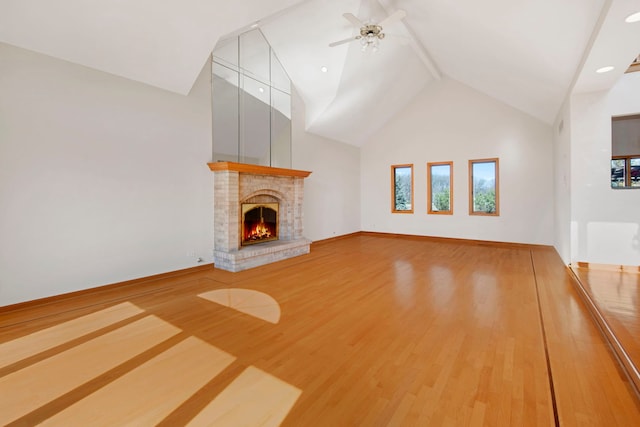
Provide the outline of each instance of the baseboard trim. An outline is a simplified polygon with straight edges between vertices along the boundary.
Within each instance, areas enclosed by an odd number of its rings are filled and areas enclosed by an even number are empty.
[[[354,234],[359,234],[365,236],[373,236],[391,238],[399,238],[415,240],[421,240],[437,242],[474,245],[481,246],[486,246],[510,248],[552,248],[553,246],[549,245],[533,244],[510,242],[491,241],[456,238],[431,236],[391,233],[366,231],[362,231]]]
[[[213,269],[213,264],[207,264],[158,274],[111,284],[104,285],[52,296],[22,302],[5,306],[0,306],[0,314],[5,314],[7,313],[55,303],[102,291],[111,291],[129,286],[136,285],[157,280],[170,278],[208,270]]]
[[[312,247],[314,246],[318,246],[333,242],[347,238],[357,236],[361,234],[363,232],[360,231],[337,236],[332,237],[315,241],[312,242]]]

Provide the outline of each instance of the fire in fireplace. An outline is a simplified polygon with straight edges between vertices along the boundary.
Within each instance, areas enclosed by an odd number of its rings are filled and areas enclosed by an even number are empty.
[[[242,239],[241,244],[246,245],[255,244],[278,239],[277,228],[278,230],[278,203],[244,203],[242,206]]]

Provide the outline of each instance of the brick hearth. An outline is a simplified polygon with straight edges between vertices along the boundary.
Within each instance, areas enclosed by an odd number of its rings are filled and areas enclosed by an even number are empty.
[[[227,162],[208,163],[214,174],[214,267],[234,272],[309,253],[311,241],[303,237],[303,207],[304,179],[312,172]],[[278,228],[279,240],[241,247],[241,203],[279,203]]]

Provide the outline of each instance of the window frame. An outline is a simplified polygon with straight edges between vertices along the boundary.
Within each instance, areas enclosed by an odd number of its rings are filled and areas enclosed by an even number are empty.
[[[640,154],[636,155],[622,156],[611,156],[611,163],[615,160],[624,160],[624,186],[614,186],[610,184],[610,188],[615,190],[624,189],[640,189],[640,185],[634,186],[632,185],[631,170],[631,160],[640,159]]]
[[[499,199],[500,201],[499,190],[499,158],[495,157],[496,158],[473,159],[469,161],[469,215],[480,216],[499,216],[500,212]],[[474,188],[473,183],[474,179],[473,174],[473,168],[474,164],[478,164],[481,163],[495,163],[495,212],[474,211]]]
[[[427,162],[427,214],[444,215],[453,215],[454,204],[453,171],[453,161],[445,161],[441,162]],[[433,197],[431,180],[432,176],[431,170],[433,166],[445,166],[449,166],[449,210],[433,210],[432,195]]]
[[[391,213],[414,214],[414,171],[413,164],[398,164],[396,165],[391,165]],[[401,168],[410,168],[411,186],[411,195],[410,193],[411,201],[411,210],[397,210],[395,201],[396,199],[395,188],[395,184],[396,170]]]

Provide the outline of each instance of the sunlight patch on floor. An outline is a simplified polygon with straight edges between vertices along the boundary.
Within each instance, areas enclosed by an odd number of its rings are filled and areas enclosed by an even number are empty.
[[[4,425],[34,410],[110,370],[179,333],[181,330],[154,316],[148,316],[139,320],[74,347],[20,370],[0,378],[0,424]]]
[[[130,302],[126,302],[83,316],[5,343],[0,344],[0,367],[3,367],[70,341],[144,312],[144,311]]]
[[[137,318],[146,311],[128,301],[0,344],[0,367],[8,367],[9,373],[0,378],[0,425],[31,423],[59,426],[80,425],[156,425],[181,410],[182,406],[236,361],[236,357],[194,336],[178,337],[183,330],[154,315]],[[197,414],[184,413],[187,418],[193,417],[190,425],[259,426],[277,426],[283,421],[301,394],[301,390],[253,366],[249,366],[221,392],[208,398],[203,410]],[[203,298],[272,323],[279,323],[280,308],[277,302],[267,294],[247,289],[223,289],[198,295]],[[135,366],[116,378],[106,378],[136,357],[160,345],[164,345]],[[82,389],[97,378],[105,385],[98,389]],[[25,367],[16,366],[17,370],[11,371],[11,365],[26,360],[32,363]],[[85,340],[72,347],[59,347],[85,336]],[[65,407],[63,401],[71,395],[78,396]],[[112,330],[104,329],[122,322],[127,323]],[[168,348],[170,337],[178,343]],[[51,416],[46,411],[60,411]],[[43,408],[54,404],[42,414]],[[100,336],[89,335],[102,331]]]
[[[278,302],[266,293],[248,289],[228,288],[230,289],[219,289],[199,294],[198,296],[209,301],[231,308],[246,314],[274,324],[279,323],[281,312]]]
[[[77,425],[106,426],[120,425],[124,420],[131,425],[156,425],[197,391],[231,364],[237,358],[195,337],[190,337],[130,372],[45,421],[42,425],[65,426]],[[96,408],[109,408],[100,411],[100,415],[96,417]]]
[[[253,366],[249,366],[187,425],[193,427],[217,425],[215,426],[259,426],[264,427],[279,426],[285,418],[301,394],[301,390]]]

